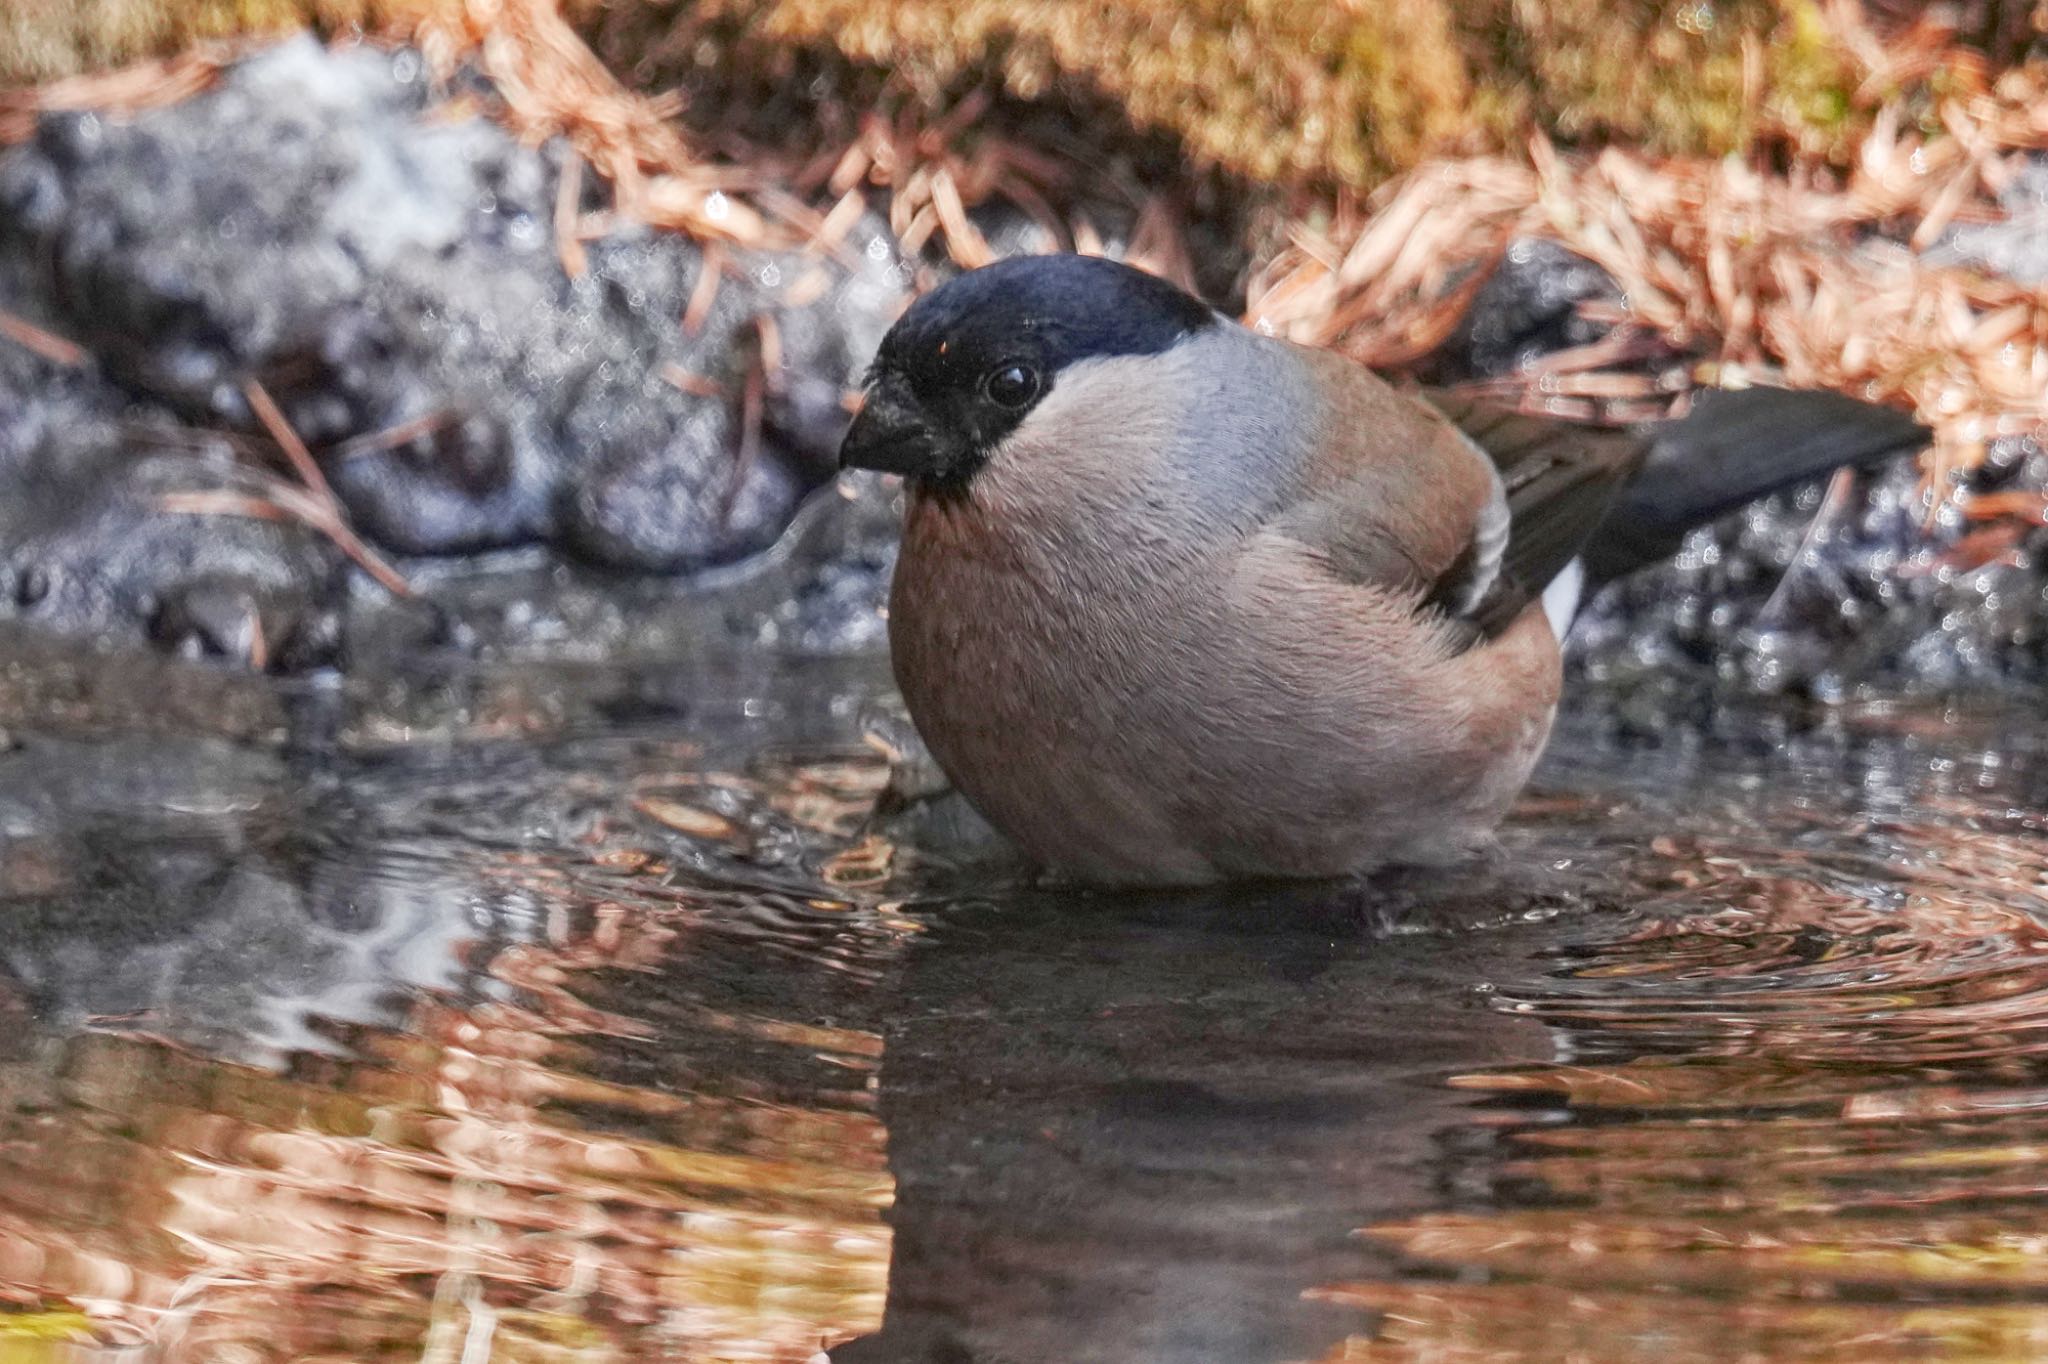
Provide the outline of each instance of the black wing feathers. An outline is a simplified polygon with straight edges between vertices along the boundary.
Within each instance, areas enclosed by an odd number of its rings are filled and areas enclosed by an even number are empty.
[[[1869,469],[1925,448],[1931,433],[1908,414],[1829,391],[1757,388],[1700,393],[1686,417],[1654,428],[1651,456],[1627,487],[1587,549],[1586,564],[1593,583],[1610,581],[1674,553],[1688,531],[1782,488],[1846,467]]]
[[[1426,389],[1421,396],[1454,422],[1495,464],[1503,484],[1510,515],[1510,533],[1500,571],[1489,591],[1462,616],[1484,638],[1496,637],[1579,555],[1647,454],[1648,443],[1629,432],[1596,428],[1519,413],[1451,392]],[[1472,571],[1468,556],[1461,556],[1433,587],[1429,600],[1438,607],[1458,600],[1465,585],[1456,575]]]

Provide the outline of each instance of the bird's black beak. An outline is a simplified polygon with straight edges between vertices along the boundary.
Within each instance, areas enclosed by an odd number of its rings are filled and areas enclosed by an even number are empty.
[[[915,477],[932,475],[943,461],[939,444],[919,403],[900,378],[882,377],[868,391],[863,405],[842,442],[839,460],[841,468],[858,468]]]

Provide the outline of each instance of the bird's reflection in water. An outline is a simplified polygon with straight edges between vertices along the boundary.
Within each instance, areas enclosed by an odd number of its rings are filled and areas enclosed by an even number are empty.
[[[881,1103],[897,1185],[889,1302],[883,1331],[831,1353],[842,1364],[1100,1364],[1294,1361],[1325,1351],[1359,1328],[1359,1312],[1306,1298],[1305,1289],[1369,1272],[1374,1255],[1355,1235],[1368,1222],[1443,1201],[1441,1133],[1459,1129],[1474,1101],[1436,1083],[1445,1068],[1542,1054],[1541,1028],[1493,1008],[1475,983],[1497,977],[1513,944],[1487,929],[1544,912],[1541,896],[1479,883],[1399,907],[1381,892],[1267,889],[1145,899],[1054,894],[946,912],[905,955],[903,1000],[887,1025]]]
[[[2048,1353],[2048,1277],[2041,1272],[2038,1155],[2048,1137],[2038,1063],[2048,1013],[2048,764],[2033,722],[1880,713],[1816,731],[1762,730],[1711,743],[1614,750],[1569,734],[1550,771],[1551,796],[1526,803],[1503,864],[1351,894],[1242,892],[1195,901],[1050,896],[941,913],[903,956],[903,1002],[887,1026],[881,1102],[898,1186],[889,1302],[882,1332],[833,1352],[834,1360],[953,1364],[1362,1362],[1798,1358],[1840,1361],[2039,1358]]]

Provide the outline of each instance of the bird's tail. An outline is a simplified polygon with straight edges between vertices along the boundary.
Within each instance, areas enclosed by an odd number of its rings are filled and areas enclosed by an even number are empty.
[[[1827,391],[1756,388],[1702,393],[1686,416],[1653,429],[1651,451],[1585,546],[1582,558],[1590,586],[1609,581],[1674,554],[1686,533],[1773,492],[1844,467],[1871,468],[1926,447],[1930,432],[1906,414]]]

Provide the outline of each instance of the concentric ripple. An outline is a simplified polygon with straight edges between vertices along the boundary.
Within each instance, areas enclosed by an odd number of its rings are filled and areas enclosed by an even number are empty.
[[[1865,772],[1888,771],[1888,790],[1844,782],[1832,796],[1760,786],[1755,767],[1687,777],[1693,828],[1651,835],[1630,860],[1627,912],[1540,953],[1529,976],[1500,983],[1499,1007],[1542,1022],[1552,1049],[1548,1058],[1450,1075],[1447,1084],[1488,1099],[1474,1113],[1487,1135],[1445,1169],[1445,1183],[1477,1195],[1366,1230],[1409,1268],[1392,1281],[1324,1286],[1323,1296],[1380,1314],[1375,1331],[1349,1339],[1331,1360],[1624,1359],[2018,1360],[2048,1357],[2048,780],[2029,738],[1977,750],[1944,739],[1895,747],[1864,735],[1852,751]],[[1669,802],[1640,797],[1620,825],[1671,812]]]

